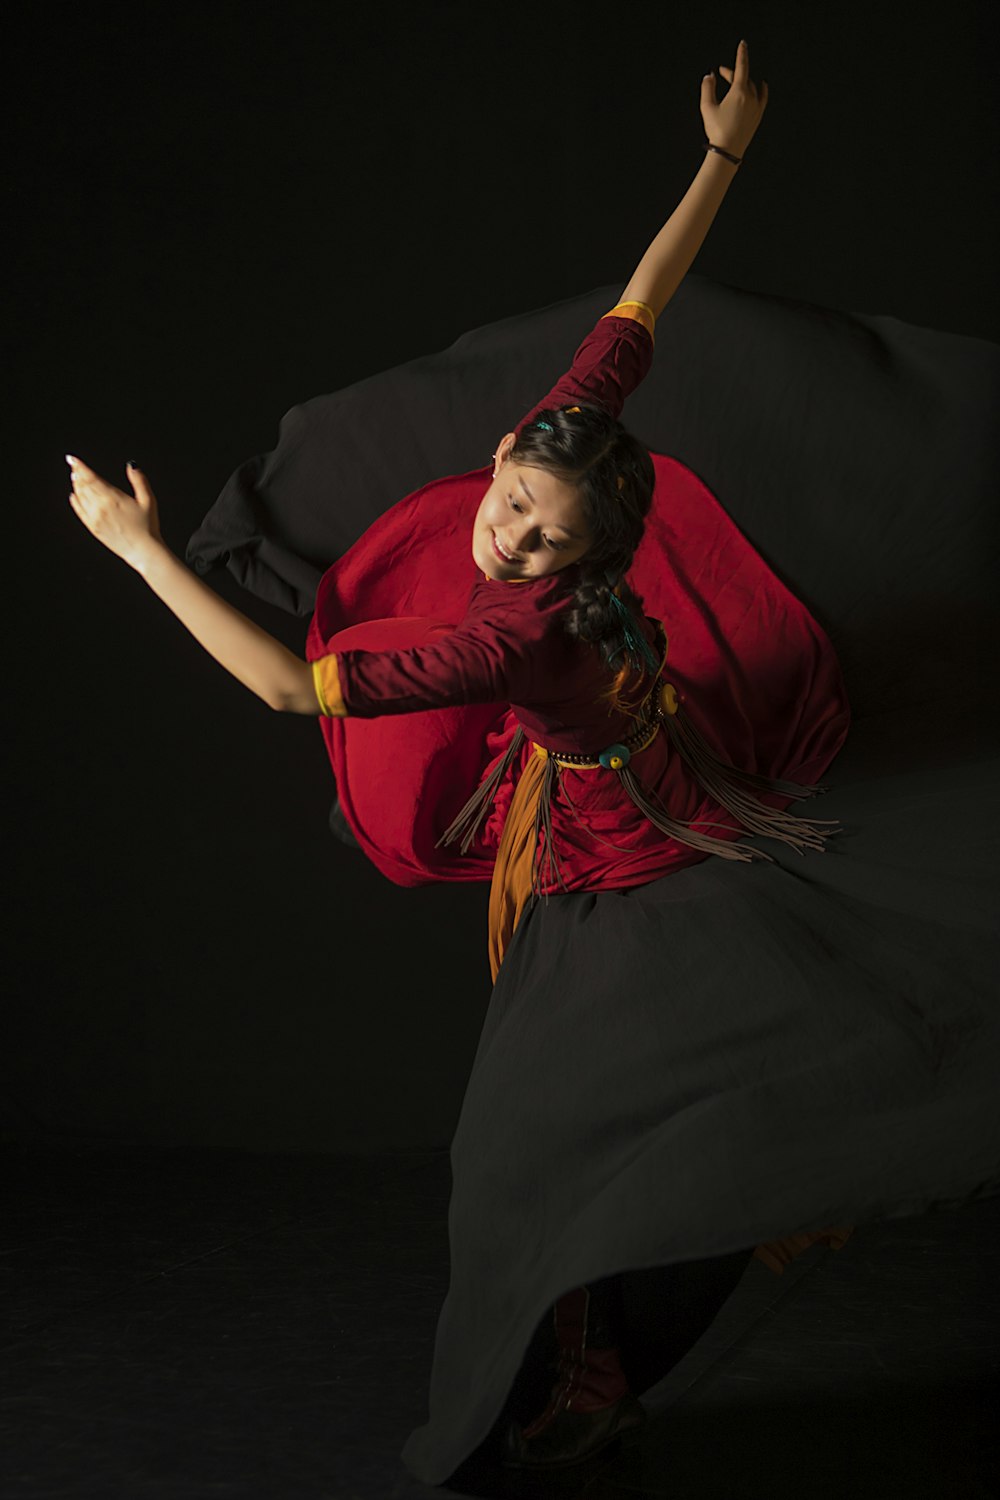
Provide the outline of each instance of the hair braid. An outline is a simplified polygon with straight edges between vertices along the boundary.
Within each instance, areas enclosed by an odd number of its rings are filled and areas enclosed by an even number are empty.
[[[510,456],[518,462],[545,469],[579,489],[592,540],[579,565],[579,581],[564,625],[570,635],[599,646],[609,664],[617,669],[612,695],[616,700],[630,673],[645,670],[626,637],[628,621],[621,604],[638,620],[642,614],[641,601],[624,579],[643,534],[655,483],[655,470],[647,448],[602,407],[590,405],[569,410],[553,408],[542,409],[520,433]]]

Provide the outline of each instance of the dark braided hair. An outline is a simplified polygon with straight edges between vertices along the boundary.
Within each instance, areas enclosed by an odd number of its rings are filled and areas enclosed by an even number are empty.
[[[569,408],[542,408],[522,430],[508,456],[516,463],[544,469],[579,490],[592,541],[579,563],[580,577],[564,626],[571,636],[599,645],[607,662],[618,671],[611,694],[616,698],[631,670],[643,670],[628,647],[622,611],[611,601],[616,585],[620,600],[639,620],[643,604],[624,579],[644,532],[656,475],[647,447],[605,409],[595,404]]]

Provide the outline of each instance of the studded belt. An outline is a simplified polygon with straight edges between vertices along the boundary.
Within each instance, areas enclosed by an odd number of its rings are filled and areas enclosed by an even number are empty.
[[[650,745],[660,731],[664,717],[676,713],[678,706],[678,696],[673,684],[663,684],[659,690],[655,712],[652,718],[644,719],[634,734],[598,753],[597,757],[556,751],[549,751],[535,743],[535,749],[550,757],[557,765],[575,769],[609,769],[617,771],[624,769],[633,755],[640,753]]]

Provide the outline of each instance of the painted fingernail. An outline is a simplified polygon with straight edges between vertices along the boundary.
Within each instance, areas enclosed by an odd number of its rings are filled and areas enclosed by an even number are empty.
[[[128,460],[127,463],[129,468],[133,470],[138,470],[138,466],[134,460]]]

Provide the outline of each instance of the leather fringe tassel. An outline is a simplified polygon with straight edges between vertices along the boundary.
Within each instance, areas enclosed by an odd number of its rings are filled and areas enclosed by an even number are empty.
[[[696,849],[727,859],[748,862],[756,858],[774,862],[772,856],[751,846],[717,838],[698,832],[693,828],[670,817],[665,808],[641,784],[629,768],[625,767],[616,773],[630,798],[651,823],[669,836]]]
[[[749,832],[775,838],[803,854],[809,849],[824,852],[826,839],[843,827],[837,820],[803,820],[790,811],[775,809],[763,803],[746,788],[755,787],[799,800],[828,790],[827,786],[802,784],[741,770],[719,759],[689,717],[679,710],[661,715],[662,723],[679,754],[692,771],[701,786]],[[761,850],[700,834],[668,817],[665,808],[656,806],[626,766],[619,774],[631,798],[657,826],[682,842],[725,858],[745,860],[756,858],[774,859]]]
[[[467,852],[493,802],[497,788],[511,765],[524,740],[524,730],[518,727],[507,750],[490,775],[483,780],[438,841],[434,847],[446,846],[461,837],[460,849],[463,855]]]

